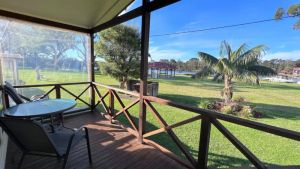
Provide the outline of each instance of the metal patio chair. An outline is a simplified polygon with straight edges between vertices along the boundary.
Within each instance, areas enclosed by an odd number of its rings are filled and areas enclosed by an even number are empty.
[[[4,117],[0,117],[0,125],[14,143],[19,147],[22,152],[22,156],[18,165],[18,168],[20,169],[26,155],[34,155],[41,156],[56,157],[59,159],[64,159],[62,169],[66,169],[68,159],[71,149],[83,139],[86,139],[89,161],[90,165],[92,162],[92,160],[90,147],[88,129],[86,127],[82,127],[76,130],[70,132],[62,131],[57,132],[53,133],[49,133],[45,130],[41,124],[35,121],[27,119],[21,119]]]
[[[4,91],[4,93],[5,93],[17,104],[25,103],[24,99],[19,95],[17,91],[9,82],[5,81],[5,83],[3,87]]]
[[[48,95],[43,98],[40,98],[43,96],[39,95],[34,95],[29,99],[19,94],[15,88],[9,82],[5,81],[5,83],[3,87],[4,91],[4,93],[8,95],[15,103],[16,104],[20,104],[28,102],[36,101],[44,99],[49,99]],[[51,115],[48,117],[50,118],[51,126],[51,131],[54,131],[54,119],[58,119],[58,117],[53,117],[55,116]],[[40,119],[42,123],[44,119],[44,118],[42,116]]]
[[[4,93],[5,93],[17,104],[25,103],[26,102],[37,101],[42,99],[46,99],[50,98],[48,96],[38,95],[34,95],[29,99],[19,94],[17,91],[9,82],[5,81],[5,83],[3,87],[4,91]],[[41,98],[42,97],[44,98]]]

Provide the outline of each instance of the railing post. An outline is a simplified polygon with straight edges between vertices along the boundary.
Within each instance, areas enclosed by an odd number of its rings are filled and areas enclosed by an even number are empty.
[[[114,96],[112,90],[109,90],[109,108],[110,122],[113,123],[113,118],[111,117],[113,117],[115,112],[114,111]]]
[[[89,77],[90,75],[89,79],[91,83],[89,84],[91,85],[90,92],[90,101],[91,109],[92,111],[95,107],[95,91],[93,87],[93,82],[95,82],[95,72],[94,68],[95,64],[94,45],[94,34],[92,33],[90,33],[90,59],[86,59],[91,62],[89,63],[90,67],[90,70]]]
[[[149,42],[150,22],[150,14],[151,13],[146,10],[145,9],[142,16],[141,35],[141,50],[140,79],[140,101],[139,120],[139,129],[138,127],[139,132],[138,141],[143,144],[143,137],[146,120],[146,106],[143,99],[144,95],[147,95],[147,86],[148,66],[149,46]],[[150,1],[151,0],[143,0],[143,5],[145,8]]]
[[[208,154],[209,146],[210,137],[211,127],[211,123],[209,117],[205,116],[202,117],[201,125],[200,140],[199,145],[198,160],[198,164],[197,168],[202,169],[207,169]]]
[[[61,98],[61,94],[60,85],[56,84],[58,85],[55,85],[56,97],[57,99]]]
[[[96,98],[95,94],[95,90],[94,87],[95,87],[93,83],[94,82],[90,82],[90,91],[91,93],[90,98],[91,96],[90,100],[91,110],[92,112],[94,108],[97,108],[95,107],[96,103],[95,104],[96,101],[95,96]]]

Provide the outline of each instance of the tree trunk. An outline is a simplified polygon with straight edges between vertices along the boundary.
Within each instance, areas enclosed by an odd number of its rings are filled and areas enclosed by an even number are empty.
[[[58,63],[59,61],[58,56],[54,56],[53,66],[54,70],[58,70]]]
[[[120,88],[122,89],[126,89],[127,85],[127,79],[128,81],[127,77],[123,77],[121,81],[120,82]]]
[[[224,101],[226,105],[230,103],[233,96],[232,85],[231,80],[233,79],[230,76],[226,75],[224,77],[224,84],[223,95]]]

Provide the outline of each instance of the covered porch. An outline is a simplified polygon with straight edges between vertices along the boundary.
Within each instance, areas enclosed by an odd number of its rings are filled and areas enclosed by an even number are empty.
[[[7,17],[63,29],[65,30],[81,32],[88,34],[90,41],[89,76],[89,81],[81,82],[46,84],[20,85],[13,86],[18,89],[23,88],[48,88],[49,90],[43,94],[43,97],[51,95],[54,98],[64,98],[66,93],[77,101],[82,103],[84,107],[73,109],[66,113],[66,125],[72,127],[87,126],[91,131],[91,146],[94,163],[90,166],[88,163],[86,152],[82,144],[75,148],[71,155],[68,168],[208,168],[208,156],[210,141],[210,134],[212,126],[216,127],[222,134],[229,141],[250,161],[253,167],[261,169],[270,168],[278,169],[285,168],[299,168],[300,166],[275,166],[267,164],[262,161],[253,153],[236,137],[222,124],[225,122],[249,128],[262,132],[278,136],[297,141],[300,141],[300,133],[298,132],[264,124],[188,105],[167,100],[157,97],[147,96],[147,87],[149,43],[150,16],[151,12],[177,2],[178,0],[144,0],[141,6],[124,14],[120,14],[131,1],[105,1],[108,3],[99,4],[104,6],[102,10],[107,11],[101,16],[102,20],[97,22],[93,20],[94,25],[90,23],[80,22],[77,20],[73,21],[67,18],[54,18],[50,16],[45,16],[45,13],[40,13],[24,9],[20,6],[7,6],[0,10],[0,15]],[[109,28],[140,16],[142,17],[141,34],[141,48],[140,93],[136,93],[105,85],[95,80],[95,75],[94,34],[105,29]],[[200,137],[198,150],[196,154],[191,152],[175,133],[174,129],[193,122],[199,122],[200,128],[199,133]],[[194,113],[194,116],[172,124],[167,123],[156,106],[158,105],[173,108]],[[60,162],[55,159],[35,157],[28,157],[24,163],[24,168],[55,168],[61,165]],[[149,138],[160,134],[164,132],[178,148],[183,156],[178,156],[161,145],[149,139]],[[16,168],[16,162],[20,157],[14,144],[9,141],[8,146],[5,168]],[[147,115],[152,115],[161,128],[148,130]],[[83,85],[79,94],[72,91],[68,87]],[[4,107],[10,107],[8,95],[3,95]],[[138,115],[134,116],[131,110],[134,107],[138,109]],[[82,95],[89,93],[89,100],[82,99]],[[30,6],[35,1],[28,1]],[[127,98],[126,103],[123,98]],[[61,3],[57,1],[58,6]],[[123,119],[119,119],[122,115]]]

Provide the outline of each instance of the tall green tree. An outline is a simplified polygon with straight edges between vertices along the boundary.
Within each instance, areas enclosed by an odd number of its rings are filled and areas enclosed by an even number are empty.
[[[287,10],[287,11],[283,8],[278,8],[276,12],[274,17],[276,18],[274,19],[278,19],[278,20],[287,15],[288,16],[293,16],[298,17],[300,18],[300,4],[294,4],[290,6]],[[294,24],[294,29],[299,29],[300,27],[300,19]]]
[[[265,52],[267,46],[259,45],[253,48],[249,49],[246,44],[242,44],[238,49],[234,51],[226,41],[222,41],[220,49],[220,57],[218,58],[209,54],[202,52],[198,53],[200,58],[207,66],[197,73],[197,77],[203,77],[213,73],[214,75],[214,80],[219,79],[224,80],[224,88],[222,92],[222,95],[226,104],[230,103],[232,99],[233,95],[233,87],[232,82],[233,78],[234,78],[248,82],[259,84],[259,75],[268,75],[275,74],[273,69],[260,65],[259,64],[259,59]]]
[[[137,78],[139,74],[140,56],[140,50],[141,46],[140,45],[141,37],[139,31],[135,28],[125,25],[121,24],[105,30],[100,32],[99,36],[100,40],[95,44],[95,51],[96,55],[102,58],[107,63],[104,70],[110,75],[115,78],[120,82],[120,88],[126,88],[126,82],[131,78]]]
[[[43,35],[44,40],[43,41],[40,45],[40,55],[46,56],[51,58],[53,61],[53,66],[56,71],[59,67],[59,62],[63,60],[66,56],[66,51],[74,49],[74,45],[78,45],[75,39],[76,39],[76,35],[74,33],[70,32],[65,32],[61,31],[46,29],[45,29],[41,31],[45,33]]]

